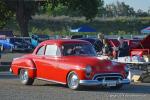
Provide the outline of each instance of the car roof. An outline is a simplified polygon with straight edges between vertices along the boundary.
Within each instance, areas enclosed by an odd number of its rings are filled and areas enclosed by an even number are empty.
[[[70,39],[53,39],[51,40],[47,40],[42,42],[41,44],[58,44],[59,45],[67,43],[90,43],[84,40]]]

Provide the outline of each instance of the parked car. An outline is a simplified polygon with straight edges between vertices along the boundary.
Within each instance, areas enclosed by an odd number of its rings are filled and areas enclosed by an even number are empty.
[[[125,39],[124,42],[128,42],[127,43],[131,50],[132,49],[133,49],[137,47],[141,41],[141,39]]]
[[[128,66],[124,64],[114,62],[107,60],[102,60],[98,58],[95,51],[93,47],[89,42],[81,40],[69,40],[66,39],[62,40],[48,40],[41,43],[36,47],[32,54],[28,54],[18,58],[15,58],[12,62],[10,70],[14,74],[19,76],[22,83],[23,84],[28,85],[32,85],[34,81],[34,79],[38,79],[55,82],[58,83],[68,85],[69,88],[74,89],[79,89],[81,85],[82,86],[105,86],[118,89],[122,87],[124,84],[128,84],[131,82],[127,79],[128,73]]]
[[[31,35],[31,42],[33,47],[35,47],[40,43],[43,41],[50,39],[49,38],[49,36],[45,34],[33,34],[35,35]]]
[[[2,47],[1,46],[3,52],[4,51],[12,51],[13,45],[9,42],[9,38],[8,38],[4,35],[0,35],[0,43]]]
[[[148,58],[147,62],[149,62],[150,60],[150,43],[149,45],[150,41],[150,34],[142,40],[138,42],[138,43],[134,48],[130,50],[130,52],[131,56],[130,54],[131,58],[134,56],[138,57],[139,59],[139,61],[143,61],[143,56],[147,56]]]
[[[13,46],[12,51],[32,51],[33,48],[31,44],[31,39],[26,37],[11,37],[13,38],[9,38],[9,44],[10,42]]]
[[[73,35],[72,34],[71,39],[76,39],[85,37],[82,35]]]

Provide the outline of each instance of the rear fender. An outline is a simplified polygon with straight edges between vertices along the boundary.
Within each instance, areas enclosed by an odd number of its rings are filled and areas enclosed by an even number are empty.
[[[23,69],[27,69],[28,70],[28,74],[30,78],[32,78],[36,77],[36,68],[35,64],[32,59],[26,58],[19,58],[21,59],[17,59],[13,61],[11,68],[14,74],[19,75],[20,70]]]

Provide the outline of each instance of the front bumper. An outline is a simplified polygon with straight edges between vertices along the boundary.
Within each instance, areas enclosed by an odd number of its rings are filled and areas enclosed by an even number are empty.
[[[130,84],[130,80],[128,79],[124,79],[120,80],[114,80],[116,81],[111,80],[107,81],[105,80],[101,81],[95,80],[80,80],[79,84],[80,82],[80,85],[89,86],[93,86],[100,85],[105,86],[110,83],[115,83],[116,85],[123,84]]]

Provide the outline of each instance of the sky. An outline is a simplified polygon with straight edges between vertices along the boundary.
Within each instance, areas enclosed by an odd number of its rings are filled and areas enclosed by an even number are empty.
[[[104,3],[107,4],[114,3],[118,1],[121,2],[125,2],[125,4],[127,4],[134,8],[136,12],[138,9],[142,9],[144,11],[148,11],[148,10],[150,7],[150,0],[104,0]]]

